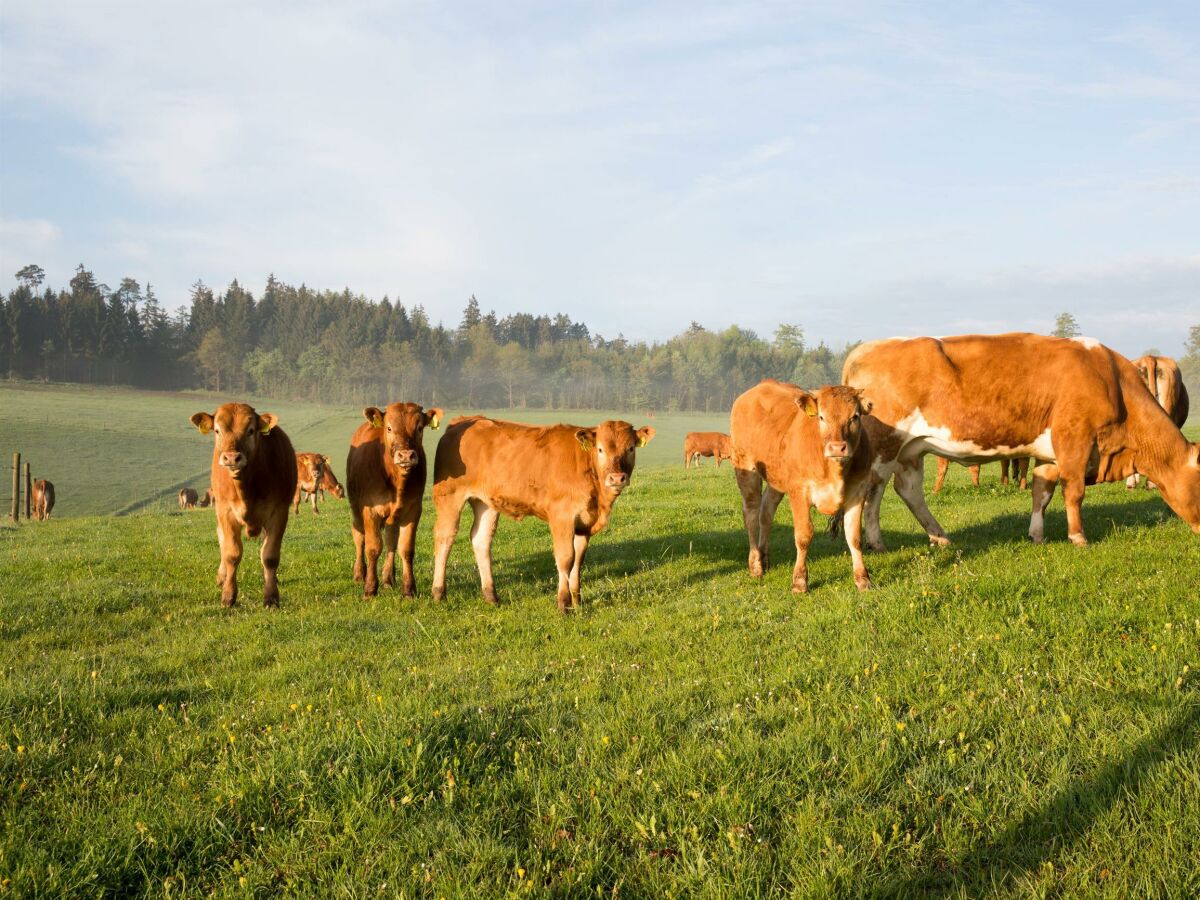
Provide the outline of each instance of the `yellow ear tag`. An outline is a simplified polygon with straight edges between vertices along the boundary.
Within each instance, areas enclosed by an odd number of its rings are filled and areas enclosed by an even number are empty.
[[[436,430],[439,426],[441,419],[440,415],[435,413],[431,416],[430,420],[429,427]]]
[[[375,416],[372,420],[372,426],[378,428],[382,428],[384,424],[383,419],[379,416]]]

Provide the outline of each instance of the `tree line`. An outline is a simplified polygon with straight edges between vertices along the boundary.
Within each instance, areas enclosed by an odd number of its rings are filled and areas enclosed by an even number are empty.
[[[42,268],[30,264],[16,273],[17,286],[0,300],[0,372],[19,379],[129,385],[165,389],[200,389],[333,403],[375,403],[399,398],[471,408],[512,407],[725,411],[740,392],[767,376],[810,386],[839,382],[843,359],[851,347],[808,346],[801,326],[784,324],[767,339],[737,325],[715,332],[695,323],[663,343],[608,339],[565,315],[486,314],[472,295],[456,327],[432,323],[421,304],[409,306],[385,297],[377,302],[347,289],[340,292],[288,285],[271,276],[258,298],[236,281],[220,292],[198,281],[191,289],[188,304],[172,314],[163,309],[151,286],[126,277],[113,290],[80,264],[66,289],[49,288]]]

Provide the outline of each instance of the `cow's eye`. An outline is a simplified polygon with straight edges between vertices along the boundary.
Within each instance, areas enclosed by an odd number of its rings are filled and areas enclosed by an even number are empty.
[[[599,455],[603,455],[605,451],[604,451],[603,447],[598,446],[597,448]]]

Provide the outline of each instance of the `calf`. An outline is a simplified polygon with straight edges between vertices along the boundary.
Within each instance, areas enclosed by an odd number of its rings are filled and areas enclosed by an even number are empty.
[[[558,575],[557,605],[565,613],[581,604],[580,584],[581,570],[590,539],[605,528],[617,499],[629,484],[636,459],[636,449],[649,443],[656,431],[650,425],[637,430],[625,421],[609,420],[591,429],[562,424],[542,427],[475,417],[454,419],[437,446],[433,493],[436,512],[433,593],[436,600],[444,597],[447,558],[456,535],[463,506],[470,501],[474,516],[471,537],[485,601],[498,603],[491,567],[491,546],[500,513],[518,519],[531,514],[549,523]]]
[[[33,482],[32,505],[33,517],[37,520],[49,520],[56,499],[54,483],[44,479],[38,479]]]
[[[685,468],[693,465],[699,467],[699,457],[706,457],[715,458],[719,468],[722,461],[731,458],[731,448],[728,435],[718,432],[690,432],[685,436],[684,451]]]
[[[317,494],[324,477],[324,457],[316,453],[305,452],[295,454],[295,462],[297,470],[297,481],[295,494],[293,499],[294,507],[294,512],[298,513],[302,498],[302,492],[306,492],[310,498],[313,514],[319,514],[317,506]]]
[[[195,508],[198,504],[199,496],[196,490],[191,488],[182,488],[178,494],[178,506],[181,511]]]
[[[352,515],[352,533],[355,549],[353,579],[364,582],[364,598],[378,593],[377,562],[385,543],[387,551],[382,583],[391,587],[395,581],[395,563],[398,547],[403,567],[403,592],[406,597],[415,596],[416,588],[413,565],[416,532],[421,515],[427,469],[423,441],[425,427],[437,428],[444,411],[437,408],[425,410],[418,404],[396,402],[382,410],[372,406],[362,410],[366,422],[359,426],[352,437],[346,465],[347,477],[346,488]]]
[[[872,587],[863,559],[860,542],[862,513],[869,483],[870,445],[864,421],[871,405],[862,401],[858,390],[842,386],[827,386],[812,392],[768,378],[736,398],[731,411],[730,431],[736,480],[742,496],[743,517],[750,544],[748,566],[752,577],[761,578],[768,565],[769,535],[777,507],[786,494],[791,502],[797,555],[792,580],[794,594],[808,591],[807,554],[813,535],[810,506],[827,515],[844,513],[845,537],[851,553],[855,585],[862,591]]]
[[[323,497],[326,491],[333,495],[336,499],[341,499],[345,497],[345,492],[343,487],[336,477],[329,456],[323,457],[324,463],[322,480],[317,489]]]
[[[242,531],[252,537],[262,536],[260,556],[264,575],[264,605],[274,607],[280,602],[277,575],[281,547],[296,486],[295,452],[289,438],[277,424],[277,417],[270,413],[258,414],[249,404],[225,403],[213,413],[198,412],[189,419],[203,435],[214,431],[215,439],[211,467],[211,483],[221,558],[217,578],[222,604],[227,607],[234,606],[238,594],[237,571],[243,552]]]

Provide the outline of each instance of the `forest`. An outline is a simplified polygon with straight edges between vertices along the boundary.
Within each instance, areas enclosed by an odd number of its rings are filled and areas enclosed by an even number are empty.
[[[17,286],[0,300],[0,374],[13,379],[127,385],[159,389],[195,389],[332,403],[372,403],[402,399],[472,408],[521,407],[696,411],[724,411],[741,391],[767,376],[811,386],[838,382],[845,353],[852,347],[808,346],[801,326],[781,324],[769,339],[735,325],[716,332],[695,323],[664,342],[630,341],[619,335],[609,339],[564,315],[486,314],[472,295],[455,325],[433,324],[421,304],[409,305],[384,297],[376,302],[360,294],[291,286],[271,276],[257,298],[236,280],[220,292],[199,281],[191,288],[189,302],[173,314],[163,307],[151,286],[126,277],[113,290],[80,264],[65,289],[46,287],[44,269],[30,264],[16,273]]]

